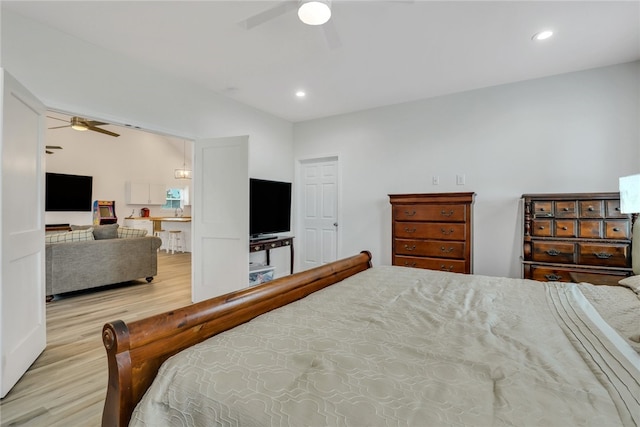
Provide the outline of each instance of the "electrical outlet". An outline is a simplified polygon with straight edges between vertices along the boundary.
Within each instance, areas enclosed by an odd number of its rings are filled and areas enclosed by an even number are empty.
[[[459,174],[457,175],[456,176],[456,184],[459,185],[465,185],[465,175],[463,174]]]
[[[433,176],[432,177],[432,185],[439,185],[439,176],[435,175]]]

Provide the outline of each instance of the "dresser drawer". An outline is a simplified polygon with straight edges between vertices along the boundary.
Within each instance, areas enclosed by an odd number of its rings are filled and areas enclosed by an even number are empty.
[[[393,265],[400,266],[419,268],[460,273],[466,273],[466,262],[462,260],[454,260],[431,258],[425,258],[405,256],[393,256]]]
[[[422,256],[444,258],[463,259],[465,252],[465,242],[444,242],[401,239],[395,239],[395,253],[401,255],[405,255]]]
[[[579,214],[581,218],[603,218],[605,213],[603,201],[597,200],[584,200],[579,202]]]
[[[598,285],[608,285],[613,286],[618,285],[618,281],[625,277],[627,277],[632,273],[628,272],[609,270],[594,270],[575,268],[577,269],[557,267],[559,268],[535,265],[531,265],[527,275],[525,273],[525,278],[546,282],[571,282],[578,283],[585,282]]]
[[[571,243],[561,242],[539,242],[535,241],[531,244],[533,248],[532,253],[532,260],[541,262],[564,263],[574,264],[576,260],[575,255],[575,245]]]
[[[549,219],[532,219],[531,235],[539,237],[553,237],[553,220]]]
[[[467,220],[466,215],[466,206],[462,204],[435,204],[431,205],[397,205],[393,206],[393,219],[397,221],[423,221],[446,222],[463,222]]]
[[[412,238],[459,241],[466,241],[466,228],[465,224],[457,223],[433,223],[425,222],[421,223],[407,222],[395,222],[394,225],[395,238]]]
[[[620,200],[608,200],[605,202],[606,212],[606,218],[629,218],[629,215],[621,213],[620,208]]]
[[[532,210],[535,217],[554,217],[554,205],[552,201],[536,201],[532,203]]]
[[[630,239],[631,234],[631,230],[630,221],[626,220],[605,220],[604,225],[604,234],[605,238],[610,239],[619,239],[623,240]]]
[[[579,237],[582,238],[598,239],[602,238],[603,234],[603,221],[595,219],[597,220],[581,219],[579,226]]]
[[[615,267],[630,267],[629,244],[624,244],[578,243],[578,263],[580,264]]]
[[[564,219],[556,219],[554,222],[554,228],[555,236],[564,238],[569,237],[577,237],[577,224],[576,220]]]
[[[575,201],[556,201],[555,204],[555,218],[577,218],[578,215]]]

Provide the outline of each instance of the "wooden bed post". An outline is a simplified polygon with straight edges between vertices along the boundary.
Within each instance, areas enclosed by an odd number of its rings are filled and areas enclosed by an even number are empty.
[[[357,255],[255,286],[247,288],[174,310],[126,324],[120,320],[106,324],[103,328],[103,341],[107,354],[109,377],[102,422],[102,427],[124,427],[128,424],[135,407],[151,384],[163,362],[180,351],[224,331],[239,325],[269,311],[303,298],[312,293],[339,282],[348,277],[372,267],[371,254],[366,250]]]
[[[128,424],[133,408],[128,407],[128,401],[130,401],[131,389],[131,361],[129,349],[129,333],[127,325],[121,319],[103,326],[103,342],[107,352],[108,368],[109,372],[108,389],[103,413],[102,426],[124,426]],[[111,375],[116,372],[119,375]]]

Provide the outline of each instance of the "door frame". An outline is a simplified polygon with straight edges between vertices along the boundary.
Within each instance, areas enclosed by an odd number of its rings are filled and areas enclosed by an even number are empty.
[[[341,259],[342,239],[342,170],[339,154],[328,154],[320,156],[299,158],[295,160],[295,182],[301,184],[303,181],[302,173],[303,169],[302,164],[319,163],[329,161],[335,161],[337,170],[337,181],[338,189],[336,197],[336,216],[338,225],[336,233],[336,253],[337,259]],[[298,242],[295,257],[295,265],[302,266],[302,261],[306,255],[302,213],[304,212],[302,205],[304,198],[302,185],[295,185],[295,228]]]

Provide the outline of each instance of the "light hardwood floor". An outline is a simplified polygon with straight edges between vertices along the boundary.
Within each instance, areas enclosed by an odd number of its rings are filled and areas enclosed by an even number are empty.
[[[143,278],[132,284],[58,298],[47,304],[47,348],[18,383],[0,403],[0,426],[69,427],[79,426],[83,427],[100,426],[107,383],[107,367],[106,354],[100,337],[104,323],[120,319],[127,322],[177,308],[191,303],[191,254],[168,254],[159,251],[158,274],[149,285]]]

